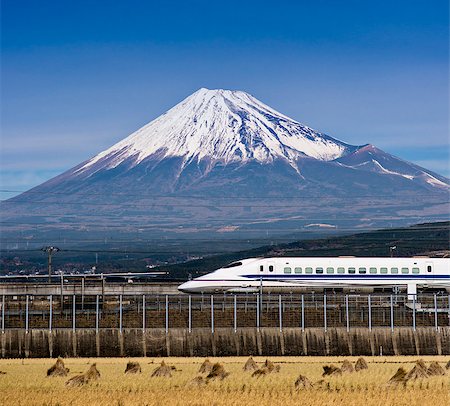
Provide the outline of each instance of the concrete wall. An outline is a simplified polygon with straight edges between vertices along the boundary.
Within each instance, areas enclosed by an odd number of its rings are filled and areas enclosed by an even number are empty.
[[[66,295],[121,295],[130,295],[153,294],[179,294],[178,287],[181,283],[177,282],[169,282],[161,283],[157,282],[139,283],[115,283],[105,282],[103,286],[101,282],[97,280],[94,285],[92,282],[82,285],[81,282],[73,283],[63,283],[63,294]],[[61,285],[58,283],[14,283],[1,281],[0,286],[0,295],[15,295],[17,296],[32,295],[36,296],[61,295]]]
[[[243,328],[236,331],[229,329],[218,329],[213,333],[208,329],[194,329],[191,333],[184,329],[172,329],[166,334],[165,329],[149,329],[144,332],[140,329],[125,329],[121,332],[117,329],[103,329],[98,332],[90,329],[82,329],[74,331],[69,329],[49,330],[7,330],[0,334],[1,358],[34,357],[80,357],[189,356],[203,356],[262,355],[266,356],[287,355],[343,355],[379,355],[382,350],[382,355],[450,355],[450,327],[440,328],[438,332],[433,328],[423,327],[414,331],[410,328],[397,328],[392,333],[390,329],[381,328],[370,331],[366,328],[356,329],[347,332],[345,328],[313,329],[286,328],[281,332],[275,328],[264,328],[259,331],[253,328]]]

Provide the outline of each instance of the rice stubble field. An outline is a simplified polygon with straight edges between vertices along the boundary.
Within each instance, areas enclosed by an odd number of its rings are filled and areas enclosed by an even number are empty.
[[[425,377],[417,374],[416,362],[419,357],[365,357],[368,369],[350,372],[354,367],[358,357],[270,357],[268,364],[265,357],[253,357],[258,369],[250,362],[246,372],[243,368],[249,357],[213,357],[200,370],[205,358],[73,358],[63,359],[64,367],[69,369],[66,376],[47,377],[47,370],[55,363],[56,359],[0,359],[0,405],[216,405],[292,405],[296,404],[315,405],[356,405],[360,406],[381,405],[450,405],[450,369],[445,370],[450,357],[421,357],[427,366],[436,361],[445,371],[445,375]],[[400,367],[406,372],[413,370],[413,378],[389,384],[390,378],[395,375]],[[324,366],[336,366],[341,372],[323,377]],[[216,368],[218,375],[210,374],[215,363],[222,365]],[[95,362],[100,378],[91,368]],[[128,369],[135,373],[124,373],[129,362]],[[66,384],[70,379],[76,384]],[[87,377],[87,370],[93,378]],[[297,379],[299,387],[294,386]]]

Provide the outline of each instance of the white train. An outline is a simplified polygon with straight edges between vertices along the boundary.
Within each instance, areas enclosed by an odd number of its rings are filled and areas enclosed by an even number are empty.
[[[418,257],[406,258],[362,257],[278,257],[276,258],[251,258],[231,263],[215,271],[182,284],[177,288],[184,293],[244,292],[284,292],[309,291],[325,289],[362,290],[389,289],[393,288],[406,289],[409,295],[417,294],[417,289],[428,289],[445,290],[450,293],[450,258],[430,258]]]

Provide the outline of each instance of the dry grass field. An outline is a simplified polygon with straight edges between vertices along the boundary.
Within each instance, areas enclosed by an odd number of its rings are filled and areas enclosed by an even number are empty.
[[[71,369],[66,377],[47,377],[47,370],[55,363],[54,359],[22,359],[0,360],[0,405],[200,405],[356,405],[360,406],[385,405],[450,405],[450,369],[445,375],[412,380],[396,385],[386,384],[401,366],[407,371],[412,369],[418,357],[366,357],[368,369],[357,372],[348,372],[341,375],[322,378],[323,366],[333,364],[340,367],[345,358],[329,357],[270,357],[271,361],[280,366],[279,373],[275,371],[252,378],[252,371],[243,372],[243,367],[248,357],[229,357],[224,358],[210,358],[211,363],[220,362],[229,374],[222,380],[218,379],[205,381],[206,373],[198,374],[199,369],[204,360],[200,358],[164,358],[165,363],[176,368],[170,372],[172,377],[157,376],[151,377],[152,373],[161,364],[162,359],[142,358],[126,359],[122,358],[74,359],[64,359],[65,367]],[[69,386],[65,383],[71,378],[87,371],[94,361],[101,375],[98,380],[91,380],[80,386]],[[314,387],[307,389],[296,389],[294,383],[300,374],[308,378]],[[128,361],[138,362],[143,373],[123,374]],[[428,366],[431,361],[438,361],[444,368],[450,357],[422,357]],[[258,365],[262,365],[266,358],[254,357]],[[358,357],[345,357],[354,364]],[[204,378],[192,381],[198,375]]]

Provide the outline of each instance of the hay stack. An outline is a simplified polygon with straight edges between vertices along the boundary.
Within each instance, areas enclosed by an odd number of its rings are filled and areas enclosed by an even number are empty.
[[[198,376],[196,377],[187,383],[187,386],[196,387],[201,387],[206,385],[208,381],[201,376]]]
[[[403,367],[399,367],[397,371],[390,379],[388,382],[389,385],[397,385],[401,384],[406,385],[407,380],[409,380],[406,377],[407,373]]]
[[[224,367],[219,363],[215,363],[212,368],[211,372],[207,375],[206,379],[208,380],[212,380],[217,379],[222,380],[226,378],[229,374],[229,373],[225,371]]]
[[[337,376],[342,375],[342,370],[336,366],[335,365],[331,365],[327,366],[323,366],[324,373],[323,371],[322,377],[329,376]]]
[[[356,372],[358,372],[362,370],[368,369],[368,365],[364,358],[360,357],[355,364],[355,368],[354,368]]]
[[[243,368],[243,370],[247,372],[248,371],[254,371],[258,370],[258,366],[255,361],[254,361],[252,357],[249,357],[245,364]]]
[[[137,362],[133,362],[129,361],[126,366],[125,372],[123,373],[128,374],[134,374],[143,372],[141,370],[140,364]]]
[[[96,367],[96,363],[95,363],[90,366],[90,368],[83,374],[74,376],[66,382],[66,386],[74,387],[81,386],[88,383],[92,380],[96,380],[100,378],[100,373],[97,369]]]
[[[264,367],[267,368],[267,369],[269,373],[274,372],[279,372],[280,370],[280,366],[278,365],[276,365],[271,361],[267,359],[266,360],[264,364]]]
[[[446,375],[445,369],[437,362],[435,361],[433,361],[430,365],[427,370],[428,376],[439,376]]]
[[[354,372],[354,368],[351,362],[347,360],[344,360],[340,369],[341,369],[342,373],[352,373]]]
[[[91,380],[96,380],[100,378],[100,373],[97,369],[96,367],[96,363],[93,363],[85,374],[86,378],[90,381]]]
[[[408,380],[410,380],[423,379],[428,377],[428,370],[426,365],[424,361],[422,360],[418,360],[415,365],[407,374],[405,378]]]
[[[155,369],[151,375],[151,377],[172,377],[171,371],[172,369],[171,367],[165,364],[164,359],[161,363],[161,365]]]
[[[309,389],[313,388],[313,384],[311,383],[309,379],[302,375],[299,375],[299,376],[295,382],[295,387],[297,390],[304,389]]]
[[[270,371],[265,367],[263,367],[256,370],[252,373],[251,377],[255,377],[260,378],[258,377],[264,376],[270,373]]]
[[[203,374],[208,374],[212,371],[213,365],[209,360],[210,359],[205,359],[205,360],[200,367],[198,373]]]
[[[448,361],[445,367],[445,369],[448,369],[446,370],[450,369],[450,361]]]
[[[71,378],[66,382],[66,386],[73,387],[78,387],[88,383],[90,381],[86,378],[85,374],[80,374],[82,375],[77,375]]]
[[[47,370],[47,376],[54,377],[58,377],[62,376],[63,377],[67,376],[69,369],[65,367],[64,362],[59,356],[57,360],[55,363],[52,367]]]

